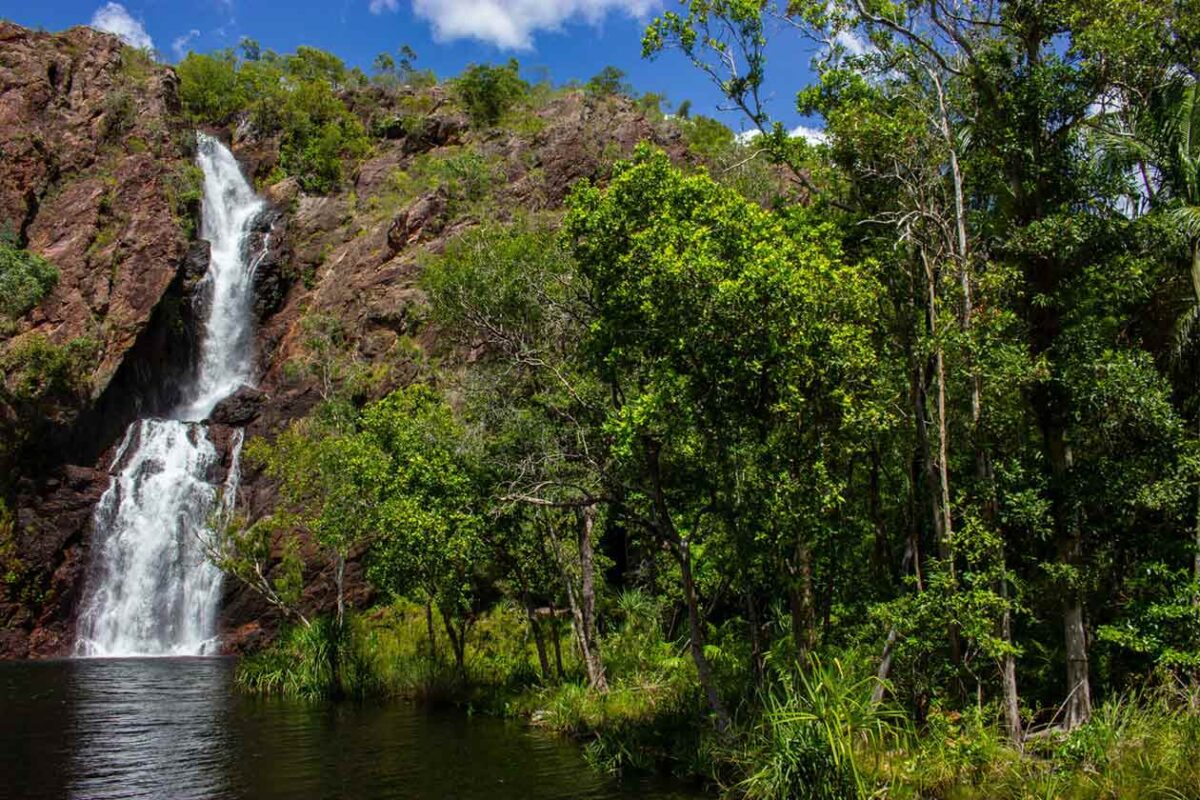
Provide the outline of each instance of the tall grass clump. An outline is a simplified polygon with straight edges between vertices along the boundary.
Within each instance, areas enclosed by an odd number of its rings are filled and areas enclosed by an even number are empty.
[[[307,626],[297,625],[284,632],[273,646],[259,653],[246,657],[240,662],[235,677],[237,685],[244,690],[265,695],[277,695],[307,700],[339,699],[345,697],[360,699],[377,695],[381,692],[381,684],[361,643],[352,633],[353,622],[339,629],[332,619],[322,618]]]
[[[904,733],[901,713],[886,704],[873,703],[872,692],[877,682],[875,678],[850,675],[838,659],[826,663],[814,656],[805,668],[780,679],[775,686],[763,691],[759,720],[748,735],[741,758],[746,775],[738,787],[747,798],[811,798],[815,800],[871,796],[883,772],[882,760],[894,749]]]

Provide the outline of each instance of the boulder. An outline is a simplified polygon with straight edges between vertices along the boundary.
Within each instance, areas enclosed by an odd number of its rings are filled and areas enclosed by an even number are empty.
[[[260,413],[263,405],[268,399],[267,395],[259,389],[248,386],[242,386],[232,395],[226,398],[217,405],[209,416],[208,421],[212,423],[234,427],[244,427],[254,420]]]

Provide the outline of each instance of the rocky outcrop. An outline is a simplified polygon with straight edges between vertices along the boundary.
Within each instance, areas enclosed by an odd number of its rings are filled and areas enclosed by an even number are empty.
[[[236,427],[244,427],[257,418],[268,399],[267,395],[259,389],[248,386],[243,386],[236,392],[219,403],[213,410],[208,419],[210,423]]]
[[[174,121],[178,111],[177,79],[172,71],[125,47],[114,37],[81,27],[50,36],[0,21],[0,153],[0,222],[16,233],[19,244],[47,258],[61,273],[57,288],[31,315],[21,333],[40,332],[60,343],[83,335],[97,340],[101,347],[91,375],[92,397],[104,393],[174,278],[186,253],[187,241],[175,199],[183,194],[184,167],[189,164],[182,137]]]
[[[73,621],[86,567],[86,544],[94,508],[108,483],[106,470],[66,465],[56,470],[40,485],[38,494],[22,498],[14,523],[19,536],[19,555],[8,564],[10,580],[0,602],[0,658],[14,658],[60,656],[69,653],[73,639]]]

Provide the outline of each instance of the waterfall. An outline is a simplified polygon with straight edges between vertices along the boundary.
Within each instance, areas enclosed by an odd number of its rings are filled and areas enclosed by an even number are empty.
[[[238,486],[242,431],[235,431],[230,443],[230,469],[219,484],[219,457],[203,422],[217,404],[252,379],[252,313],[254,271],[264,252],[249,256],[249,234],[264,205],[244,178],[232,153],[214,138],[199,133],[197,162],[204,174],[201,236],[211,244],[210,265],[200,285],[207,300],[198,367],[178,406],[165,419],[147,418],[132,422],[109,469],[113,479],[96,507],[92,556],[80,616],[76,652],[81,656],[197,655],[213,651],[221,572],[204,557],[202,540],[213,514],[229,514]]]

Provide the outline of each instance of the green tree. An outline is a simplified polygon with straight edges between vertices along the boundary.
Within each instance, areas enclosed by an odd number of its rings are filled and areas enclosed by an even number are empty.
[[[782,221],[703,175],[685,176],[663,154],[642,148],[633,162],[618,166],[611,185],[602,191],[583,184],[572,196],[564,231],[586,279],[597,319],[589,327],[586,356],[615,399],[606,424],[624,481],[636,486],[644,502],[642,522],[675,556],[689,619],[690,648],[703,688],[720,727],[728,720],[704,651],[704,622],[696,589],[694,560],[724,506],[726,521],[735,526],[741,518],[734,481],[746,471],[736,464],[738,451],[751,453],[765,479],[778,486],[778,517],[761,521],[779,545],[780,560],[791,565],[798,605],[811,595],[811,569],[805,569],[816,534],[838,503],[838,485],[828,459],[848,458],[861,431],[878,424],[881,412],[874,400],[869,315],[874,289],[869,276],[839,263],[834,245],[800,223],[793,234]],[[796,615],[798,641],[810,641],[813,618],[811,603]],[[794,415],[802,415],[808,422],[799,429]]]
[[[604,529],[597,527],[597,509],[605,500],[605,476],[609,467],[601,427],[605,402],[602,385],[587,370],[580,351],[587,322],[591,317],[580,276],[550,227],[524,219],[506,229],[489,225],[456,238],[426,270],[423,281],[430,293],[435,315],[455,345],[486,348],[463,389],[470,418],[483,432],[481,454],[487,464],[495,500],[511,521],[508,531],[526,552],[534,551],[553,563],[570,609],[574,634],[591,686],[603,691],[607,686],[598,634],[596,544]],[[512,573],[518,585],[532,588],[529,574],[523,570]],[[576,530],[573,549],[561,531],[572,528]]]
[[[369,517],[376,534],[371,549],[369,575],[374,583],[392,594],[421,593],[438,608],[460,673],[465,677],[466,642],[474,617],[474,578],[486,559],[482,536],[486,524],[472,457],[465,445],[464,433],[448,405],[430,388],[416,383],[364,408],[360,437],[373,452],[377,472],[370,476],[371,483],[359,490],[378,499]]]
[[[519,64],[513,58],[505,65],[470,65],[453,83],[457,95],[474,125],[485,128],[496,125],[509,110],[527,96],[530,87],[519,75]]]
[[[632,87],[627,83],[625,72],[611,65],[605,67],[585,84],[584,89],[590,95],[597,97],[604,97],[618,95],[631,95]]]

